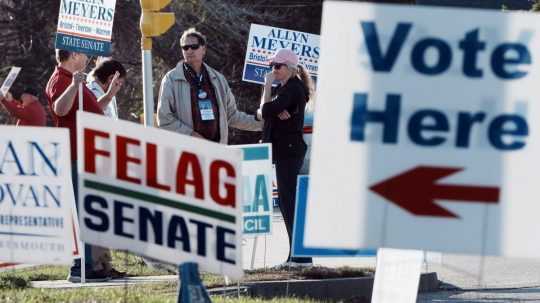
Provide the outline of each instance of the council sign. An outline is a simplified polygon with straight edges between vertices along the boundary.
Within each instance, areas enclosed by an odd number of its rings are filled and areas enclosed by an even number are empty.
[[[535,130],[540,129],[535,117],[540,117],[539,91],[540,75],[540,26],[534,13],[387,5],[330,1],[324,3],[321,45],[322,49],[313,141],[311,176],[306,212],[304,246],[355,251],[382,247],[510,256],[539,256],[540,244],[532,240],[540,230],[538,216],[540,212],[537,156],[540,152],[540,138]]]
[[[271,144],[267,143],[261,144],[235,145],[232,147],[242,149],[244,157],[241,166],[242,170],[243,184],[243,232],[245,236],[255,236],[271,234],[272,216],[273,211],[272,198],[272,178],[273,170],[272,163]]]

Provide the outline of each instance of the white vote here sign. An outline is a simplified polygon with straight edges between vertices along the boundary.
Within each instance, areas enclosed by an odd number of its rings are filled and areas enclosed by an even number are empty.
[[[311,178],[307,203],[304,246],[352,249],[386,247],[514,256],[539,256],[540,245],[529,239],[540,230],[538,217],[540,188],[536,183],[540,139],[534,131],[540,127],[535,117],[540,117],[539,92],[540,74],[539,62],[540,24],[533,14],[474,10],[333,2],[326,2],[324,6],[321,47],[325,50],[322,54],[313,140]]]

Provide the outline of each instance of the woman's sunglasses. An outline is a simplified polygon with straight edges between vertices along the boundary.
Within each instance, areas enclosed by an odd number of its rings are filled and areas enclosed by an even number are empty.
[[[189,45],[185,45],[180,47],[185,51],[186,51],[191,48],[193,50],[195,50],[199,49],[200,45],[201,44],[193,44]]]
[[[279,63],[271,63],[270,66],[271,68],[276,69],[276,70],[281,68],[281,67],[286,65],[287,64]]]

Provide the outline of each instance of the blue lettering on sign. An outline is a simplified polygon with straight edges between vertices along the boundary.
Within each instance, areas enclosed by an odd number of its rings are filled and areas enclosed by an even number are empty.
[[[0,175],[34,176],[58,176],[58,161],[60,153],[60,145],[56,142],[51,142],[47,144],[40,144],[31,140],[22,144],[16,145],[11,141],[7,141],[7,145],[0,145]],[[24,153],[28,157],[23,157]]]
[[[245,234],[256,233],[266,233],[270,232],[270,220],[271,216],[269,215],[258,215],[256,216],[245,216],[244,219],[244,232]]]
[[[272,71],[269,67],[252,64],[247,63],[245,66],[245,70],[243,78],[245,80],[262,84],[264,84],[264,78],[266,74],[267,73]]]
[[[150,227],[152,227],[153,233],[153,238],[155,239],[155,243],[159,245],[163,245],[163,213],[157,210],[153,212],[145,208],[139,208],[139,223],[140,239],[145,242],[149,242],[148,235],[148,231]]]
[[[111,51],[111,47],[112,43],[110,41],[106,41],[95,39],[85,38],[74,35],[69,35],[58,32],[56,35],[55,44],[55,48],[62,49],[74,52],[79,52],[95,56],[106,56],[110,55]]]
[[[0,183],[0,204],[10,201],[12,206],[27,208],[48,208],[52,205],[61,208],[61,186],[59,185],[22,184],[4,183]]]
[[[86,213],[82,221],[85,227],[95,232],[106,233],[110,231],[116,236],[155,244],[173,249],[178,249],[191,254],[196,246],[196,255],[204,257],[208,255],[208,249],[212,249],[218,261],[232,264],[236,264],[236,260],[229,257],[235,254],[228,252],[237,250],[234,242],[228,242],[236,237],[235,231],[224,227],[193,219],[187,219],[178,215],[164,216],[162,212],[115,199],[111,205],[104,197],[93,194],[84,196],[83,207]],[[210,233],[214,233],[215,243],[208,243]],[[111,217],[108,212],[111,207],[113,211]],[[165,229],[166,234],[162,233]]]
[[[251,202],[245,205],[244,206],[244,212],[264,212],[269,211],[270,207],[269,206],[268,193],[266,185],[266,179],[265,175],[257,175],[255,181],[255,193],[252,198],[250,196],[251,192],[248,185],[244,187],[246,191],[246,195]],[[248,176],[245,178],[245,184],[250,184]]]
[[[60,13],[75,16],[93,19],[99,21],[104,21],[109,22],[113,20],[114,14],[114,8],[110,8],[104,7],[105,4],[103,0],[96,1],[92,1],[92,3],[83,3],[75,1],[63,0],[60,9]],[[99,4],[100,6],[96,5]]]
[[[360,23],[373,71],[388,73],[392,71],[394,65],[400,54],[413,26],[411,22],[398,22],[385,52],[383,51],[375,22],[371,21],[363,21]],[[440,75],[447,71],[451,65],[453,56],[450,44],[441,38],[429,37],[416,41],[413,45],[410,58],[412,66],[418,73],[429,76]],[[510,80],[524,78],[528,72],[516,69],[521,65],[530,65],[532,61],[530,53],[526,45],[519,43],[503,43],[495,46],[490,58],[490,65],[493,72],[498,78]],[[462,70],[464,75],[471,78],[481,78],[484,74],[482,68],[477,65],[478,55],[486,49],[486,42],[479,40],[479,28],[466,32],[463,39],[458,42],[458,47],[463,53],[463,63]],[[427,50],[434,50],[438,55],[438,60],[430,65],[426,61]]]
[[[480,111],[476,112],[470,112],[460,111],[455,118],[456,122],[456,133],[453,145],[457,148],[469,148],[471,135],[474,127],[485,127],[489,142],[493,148],[503,151],[512,151],[521,149],[526,146],[525,138],[529,133],[527,121],[522,116],[515,114],[502,114],[494,116],[490,121],[486,121],[488,113]],[[365,131],[368,123],[380,125],[382,129],[382,144],[397,144],[399,137],[399,124],[401,109],[401,94],[387,94],[385,102],[385,110],[368,110],[368,95],[364,93],[355,93],[353,99],[353,109],[351,117],[351,128],[350,135],[351,141],[357,141],[362,142],[366,141]],[[448,116],[442,111],[434,109],[421,109],[412,113],[407,123],[407,135],[414,144],[425,147],[432,147],[439,146],[452,140],[450,132],[451,130]]]
[[[253,36],[253,40],[250,46],[251,48],[266,49],[264,50],[275,51],[281,48],[289,48],[299,56],[304,57],[308,57],[314,59],[319,59],[320,55],[320,46],[313,46],[309,45],[309,34],[281,29],[274,28],[269,32],[267,36]]]
[[[183,217],[173,215],[170,220],[167,235],[168,235],[167,240],[167,246],[171,248],[176,248],[176,244],[178,241],[181,242],[182,248],[183,251],[188,252],[191,250],[190,239],[188,230],[187,225]]]

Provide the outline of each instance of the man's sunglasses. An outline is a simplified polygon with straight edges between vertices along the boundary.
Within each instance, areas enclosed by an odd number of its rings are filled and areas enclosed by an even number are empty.
[[[193,50],[197,50],[202,45],[198,44],[193,44],[189,45],[184,45],[180,47],[185,51],[186,51],[191,48]]]
[[[286,64],[280,63],[271,63],[270,66],[271,68],[276,69],[276,70],[281,68],[282,66],[286,66]]]

